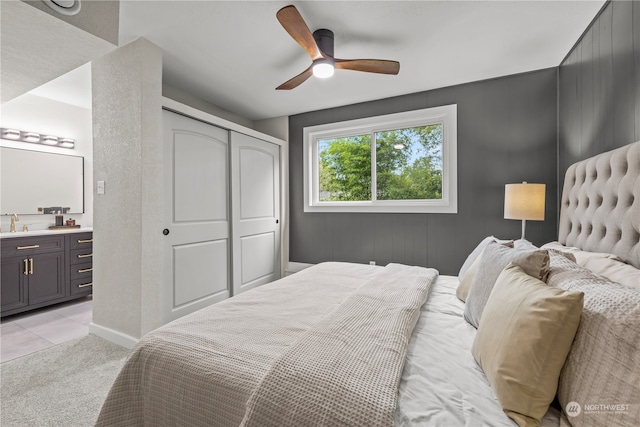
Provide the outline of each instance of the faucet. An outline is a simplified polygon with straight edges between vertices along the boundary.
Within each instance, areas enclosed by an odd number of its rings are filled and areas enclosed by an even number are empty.
[[[16,232],[15,225],[15,221],[19,221],[18,215],[14,213],[11,216],[10,233],[11,231],[12,233]]]

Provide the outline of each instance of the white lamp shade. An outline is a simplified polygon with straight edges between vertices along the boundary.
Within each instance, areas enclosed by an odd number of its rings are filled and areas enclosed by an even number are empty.
[[[519,183],[517,184],[505,184],[505,192],[504,219],[527,220],[544,220],[545,212],[545,184]]]

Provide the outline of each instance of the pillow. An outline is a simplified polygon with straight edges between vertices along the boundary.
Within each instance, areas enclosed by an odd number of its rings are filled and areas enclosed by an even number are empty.
[[[566,246],[558,242],[550,242],[545,244],[540,248],[545,249],[553,249],[558,251],[570,253],[574,255],[577,264],[583,266],[587,260],[595,258],[598,259],[610,259],[620,261],[622,261],[622,259],[616,255],[608,253],[594,252],[585,251],[575,247]]]
[[[460,269],[458,276],[460,281],[473,263],[480,255],[486,246],[491,242],[495,242],[509,246],[513,247],[513,240],[500,240],[493,236],[489,236],[484,238],[469,255],[465,261]]]
[[[514,241],[514,248],[520,250],[526,250],[539,249],[529,241],[525,239],[518,239]]]
[[[471,283],[476,274],[482,259],[482,255],[484,252],[484,248],[483,250],[467,270],[463,276],[459,278],[459,284],[456,290],[456,295],[461,301],[465,302],[467,298],[470,289]]]
[[[496,243],[489,243],[483,252],[481,261],[476,274],[473,278],[465,304],[464,313],[465,320],[477,328],[480,322],[482,312],[497,278],[504,268],[511,262],[520,266],[527,274],[545,282],[549,269],[549,258],[547,250],[521,250],[511,249]]]
[[[584,307],[580,325],[560,377],[558,391],[558,400],[564,410],[571,401],[582,405],[582,411],[575,416],[567,417],[574,427],[599,425],[606,426],[622,426],[637,425],[640,418],[640,385],[638,379],[638,368],[640,364],[640,290],[615,283],[601,277],[555,253],[550,253],[551,269],[549,284],[565,290],[580,291],[584,293]],[[614,403],[630,405],[619,411],[585,411],[584,405]]]
[[[467,258],[460,270],[458,277],[460,282],[458,287],[456,290],[456,296],[464,302],[466,300],[470,287],[471,282],[477,270],[485,247],[491,242],[496,242],[509,247],[513,247],[514,242],[511,240],[499,240],[493,236],[489,236],[481,241],[478,245]]]
[[[640,270],[631,265],[627,264],[622,261],[618,261],[610,258],[598,258],[594,257],[585,260],[582,266],[587,269],[614,282],[628,286],[631,286],[640,289]]]
[[[472,348],[472,354],[485,373],[505,413],[520,426],[539,426],[556,394],[559,376],[578,327],[583,304],[583,293],[571,292],[548,286],[543,282],[526,274],[520,266],[510,263],[500,274],[487,303]]]

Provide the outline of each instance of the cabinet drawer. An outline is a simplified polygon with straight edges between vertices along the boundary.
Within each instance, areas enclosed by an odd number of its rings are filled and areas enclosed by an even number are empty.
[[[80,249],[75,249],[70,251],[70,255],[69,264],[73,265],[85,263],[91,263],[93,258],[91,257],[93,256],[92,252],[92,248],[82,248]]]
[[[72,281],[71,280],[70,293],[72,295],[86,293],[90,293],[92,290],[92,281],[89,279],[77,279]]]
[[[1,256],[12,256],[17,255],[22,256],[35,255],[43,253],[57,252],[64,250],[64,236],[36,236],[32,237],[9,238],[1,240]]]
[[[69,250],[79,249],[83,249],[92,248],[93,236],[93,232],[87,232],[85,233],[72,233],[68,235],[69,243]]]
[[[93,268],[91,262],[87,263],[77,264],[70,267],[70,280],[73,281],[77,279],[86,279],[91,282],[92,278],[92,272]]]

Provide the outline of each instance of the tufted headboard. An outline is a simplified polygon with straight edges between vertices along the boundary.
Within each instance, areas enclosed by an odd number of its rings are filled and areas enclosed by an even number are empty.
[[[640,269],[640,141],[628,145],[573,164],[567,169],[562,196],[558,241],[568,246],[574,246],[586,251],[614,253],[630,264]]]

